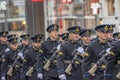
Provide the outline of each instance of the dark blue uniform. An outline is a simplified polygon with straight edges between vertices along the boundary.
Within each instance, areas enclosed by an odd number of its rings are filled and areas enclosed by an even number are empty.
[[[81,46],[81,42],[80,44],[78,40],[78,42],[73,42],[70,40],[71,41],[67,41],[61,45],[61,50],[60,54],[61,52],[64,54],[60,55],[62,54],[59,55],[58,60],[58,71],[59,75],[64,74],[65,74],[65,70],[67,67],[69,63],[66,63],[71,61],[72,61],[72,60],[74,56],[72,53],[74,51],[75,47],[76,49]],[[72,68],[71,73],[70,75],[66,73],[67,80],[83,80],[82,75],[82,67],[81,62],[74,62],[76,63],[72,64]],[[77,57],[82,58],[80,56]]]
[[[97,65],[97,70],[95,72],[95,76],[92,76],[88,73],[89,71],[93,66],[94,63],[95,65],[100,58],[101,60],[102,55],[103,55],[105,54],[100,52],[103,52],[105,49],[105,51],[109,49],[110,48],[112,48],[110,44],[112,44],[108,41],[107,40],[107,36],[106,36],[109,31],[109,27],[110,27],[110,31],[111,30],[113,30],[112,27],[109,26],[111,26],[112,25],[102,24],[104,25],[99,25],[95,28],[98,32],[103,34],[104,36],[104,40],[101,40],[105,42],[102,42],[100,40],[102,36],[102,35],[99,34],[97,39],[89,45],[85,52],[84,56],[83,65],[83,73],[84,73],[83,75],[85,80],[114,80],[113,77],[114,68],[116,67],[114,67],[115,61],[115,56],[109,56],[105,59],[104,63],[98,66]]]
[[[10,48],[10,50],[4,53],[4,58],[5,60],[2,65],[2,69],[1,76],[6,76],[6,74],[7,76],[7,80],[20,80],[20,71],[19,66],[20,68],[19,64],[17,67],[15,63],[15,66],[13,67],[12,76],[10,76],[8,75],[7,74],[7,73],[10,68],[10,66],[12,66],[15,60],[16,59],[19,52],[16,50],[11,50]],[[21,59],[16,60],[20,62],[21,62]]]
[[[27,55],[25,56],[26,63],[24,63],[24,70],[27,73],[27,71],[30,69],[30,67],[33,67],[34,66],[34,68],[32,73],[31,76],[28,75],[28,80],[42,80],[42,79],[38,79],[37,76],[38,73],[42,73],[43,74],[43,68],[42,68],[43,66],[44,55],[43,52],[41,52],[42,50],[41,49],[34,49],[34,48],[31,48],[31,49],[26,50],[25,54]],[[38,61],[38,60],[40,60]],[[36,64],[37,63],[37,64]],[[36,64],[36,65],[35,64]],[[35,65],[35,66],[34,65]]]
[[[112,49],[115,54],[116,54],[116,55],[115,61],[116,59],[115,64],[114,67],[115,65],[113,76],[114,74],[114,80],[119,80],[116,76],[120,71],[120,41],[114,41],[116,42],[112,43],[113,49]]]
[[[46,61],[47,59],[51,59],[49,58],[54,54],[50,52],[52,51],[51,50],[55,47],[56,47],[61,43],[58,41],[53,41],[50,39],[48,39],[48,40],[42,43],[42,48],[44,52],[45,57]],[[57,67],[55,62],[54,64],[54,60],[51,64],[50,69],[51,70],[47,71],[45,69],[44,74],[44,75],[46,79],[46,80],[57,80],[58,78]],[[47,78],[48,76],[48,79]]]

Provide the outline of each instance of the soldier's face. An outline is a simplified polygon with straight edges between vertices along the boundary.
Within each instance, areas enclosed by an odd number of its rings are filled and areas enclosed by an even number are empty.
[[[99,32],[98,31],[98,35],[101,40],[107,40],[108,36],[107,33]]]
[[[70,38],[72,41],[76,41],[80,39],[80,38],[79,34],[75,33],[69,33]]]
[[[32,42],[32,45],[36,48],[40,48],[41,44],[40,42]]]
[[[89,37],[83,37],[81,38],[85,44],[89,44],[91,42],[91,38]]]
[[[3,42],[7,42],[7,37],[1,37],[1,41]]]
[[[113,33],[107,33],[108,40],[109,39],[113,39]]]
[[[58,39],[58,31],[54,30],[50,32],[49,31],[49,36],[54,39]]]
[[[11,44],[9,45],[12,50],[17,50],[18,48],[18,44],[17,43],[13,44],[9,43]]]
[[[29,40],[22,40],[22,44],[24,45],[28,45],[29,44]]]

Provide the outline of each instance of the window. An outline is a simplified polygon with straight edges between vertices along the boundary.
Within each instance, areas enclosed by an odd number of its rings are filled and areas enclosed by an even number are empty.
[[[115,0],[108,0],[108,16],[112,16],[115,15],[115,11],[114,4]]]
[[[8,22],[8,31],[24,31],[25,29],[26,24],[25,21],[18,21],[16,22]],[[4,29],[5,27],[5,23],[1,23],[0,28],[1,26],[1,30],[6,30]]]
[[[75,5],[74,3],[74,15],[84,15],[84,4],[80,3],[76,3]]]
[[[62,5],[58,7],[62,9],[59,9],[59,16],[62,16],[69,15],[69,6],[65,4]],[[61,14],[60,15],[60,13],[61,13]]]
[[[25,1],[23,0],[10,0],[9,3],[8,16],[10,18],[16,18],[21,17],[25,17]]]

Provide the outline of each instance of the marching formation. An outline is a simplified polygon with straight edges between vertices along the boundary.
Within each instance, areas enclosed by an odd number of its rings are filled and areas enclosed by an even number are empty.
[[[120,80],[120,32],[113,33],[115,25],[109,24],[104,24],[96,26],[95,30],[91,29],[83,29],[79,26],[73,26],[68,28],[67,31],[69,32],[58,35],[59,29],[59,25],[55,24],[52,24],[47,27],[46,31],[48,32],[49,36],[46,41],[43,34],[36,34],[32,37],[28,34],[24,34],[22,35],[18,38],[15,34],[11,34],[7,31],[0,32],[0,72],[1,76],[0,80]],[[93,33],[96,33],[96,38],[93,38]]]

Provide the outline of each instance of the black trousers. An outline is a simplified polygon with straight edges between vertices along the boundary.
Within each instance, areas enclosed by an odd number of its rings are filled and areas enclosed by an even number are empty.
[[[21,80],[20,77],[21,76],[17,74],[12,76],[7,76],[7,80]]]

